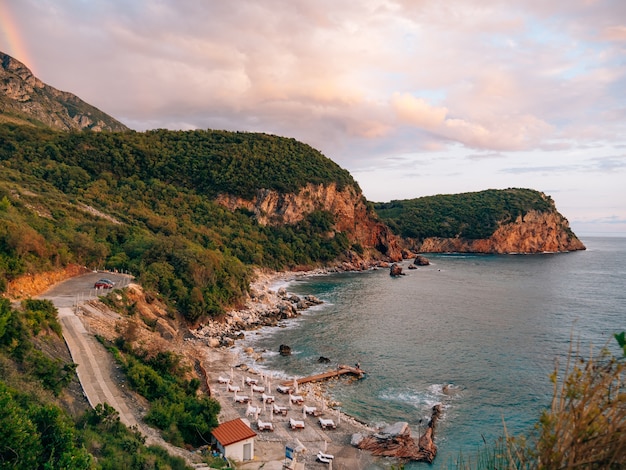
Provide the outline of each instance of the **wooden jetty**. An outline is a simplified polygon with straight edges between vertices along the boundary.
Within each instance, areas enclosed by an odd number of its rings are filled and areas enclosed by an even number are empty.
[[[355,376],[360,379],[363,378],[366,373],[362,369],[345,365],[340,365],[335,369],[323,373],[295,379],[298,385],[325,380],[336,377],[349,374]],[[282,382],[282,386],[289,386],[294,384],[294,379]]]

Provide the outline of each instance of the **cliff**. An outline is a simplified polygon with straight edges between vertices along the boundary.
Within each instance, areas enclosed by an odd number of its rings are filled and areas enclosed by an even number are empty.
[[[524,215],[520,215],[514,222],[502,224],[489,238],[483,239],[446,238],[432,237],[426,238],[420,243],[416,243],[413,248],[418,251],[434,253],[447,252],[496,253],[526,253],[563,252],[581,250],[586,250],[585,246],[570,229],[568,221],[558,212],[550,212],[530,211]]]
[[[559,213],[553,200],[550,196],[536,190],[520,188],[492,189],[471,193],[446,194],[374,204],[379,218],[410,243],[409,249],[424,252],[524,253],[556,252],[584,250],[584,246],[572,231],[567,220]]]
[[[259,189],[251,200],[223,193],[218,196],[217,202],[232,211],[236,209],[242,208],[254,213],[259,224],[266,225],[294,224],[304,219],[305,216],[316,210],[328,211],[334,216],[333,232],[327,235],[332,236],[337,232],[344,232],[352,244],[359,244],[368,251],[365,257],[374,258],[383,256],[394,262],[402,258],[398,240],[386,225],[377,220],[373,212],[369,210],[361,193],[353,186],[346,186],[340,191],[334,183],[328,184],[308,184],[296,193],[281,193],[273,190]]]
[[[65,131],[70,130],[90,129],[96,131],[106,130],[111,131],[126,131],[127,127],[98,109],[86,103],[76,96],[70,93],[61,91],[44,83],[36,77],[32,73],[24,64],[10,56],[0,52],[0,121],[11,121],[21,123],[39,123],[52,128]]]

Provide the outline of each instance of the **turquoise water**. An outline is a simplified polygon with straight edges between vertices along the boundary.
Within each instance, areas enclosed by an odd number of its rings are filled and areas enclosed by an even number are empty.
[[[309,310],[284,328],[265,329],[262,334],[248,335],[246,342],[258,350],[268,349],[263,367],[290,376],[308,375],[329,368],[316,362],[320,355],[330,358],[333,364],[359,362],[368,373],[366,380],[341,384],[332,388],[333,397],[342,403],[341,410],[370,424],[408,421],[416,437],[420,429],[420,419],[426,422],[435,403],[443,403],[444,414],[437,431],[438,456],[432,468],[447,468],[460,454],[471,455],[486,441],[491,442],[503,433],[503,420],[510,434],[517,434],[530,428],[537,420],[541,410],[549,404],[551,389],[548,377],[554,367],[555,359],[563,360],[567,357],[572,335],[585,356],[590,347],[607,346],[618,353],[612,334],[626,329],[626,238],[586,238],[587,251],[559,254],[527,255],[429,255],[432,265],[408,271],[409,260],[403,263],[406,276],[391,278],[386,269],[311,277],[290,283],[287,290],[300,294],[313,294],[325,301],[324,305]],[[290,345],[294,353],[289,358],[276,353],[280,344]],[[425,468],[427,464],[412,464],[408,468]],[[451,384],[448,394],[443,393],[444,384]]]

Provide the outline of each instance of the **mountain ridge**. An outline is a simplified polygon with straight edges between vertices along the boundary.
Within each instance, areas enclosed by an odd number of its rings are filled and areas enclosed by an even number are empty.
[[[39,124],[63,131],[88,129],[95,131],[125,131],[130,130],[125,125],[93,106],[88,104],[72,93],[61,91],[51,86],[46,84],[36,77],[26,65],[14,58],[0,51],[0,121],[4,120],[29,124]]]

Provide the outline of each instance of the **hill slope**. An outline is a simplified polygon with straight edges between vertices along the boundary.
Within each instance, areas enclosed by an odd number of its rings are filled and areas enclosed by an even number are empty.
[[[0,52],[0,122],[14,122],[26,124],[42,125],[61,130],[78,130],[82,129],[120,131],[129,129],[127,127],[98,109],[86,103],[71,93],[60,91],[44,83],[33,75],[31,71],[22,63],[8,55]]]
[[[401,258],[396,239],[385,225],[377,221],[351,176],[319,152],[295,140],[266,135],[215,131],[97,133],[91,132],[69,133],[12,124],[0,125],[0,234],[0,276],[5,285],[24,273],[50,270],[73,262],[93,268],[106,266],[133,272],[148,289],[170,300],[191,322],[222,314],[227,308],[241,302],[247,294],[252,265],[274,269],[310,268],[343,260],[358,268],[369,259]],[[273,205],[250,206],[241,203],[272,199]]]
[[[585,250],[584,246],[571,230],[568,221],[557,211],[554,203],[549,196],[534,190],[510,188],[505,190],[490,190],[450,195],[441,195],[376,204],[375,208],[380,217],[402,236],[411,240],[412,249],[425,252],[527,253]]]

